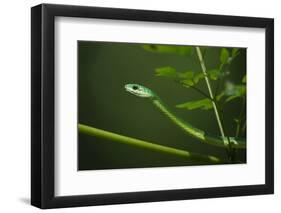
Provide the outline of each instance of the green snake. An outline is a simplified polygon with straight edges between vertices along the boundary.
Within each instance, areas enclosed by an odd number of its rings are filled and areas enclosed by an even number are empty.
[[[194,127],[189,123],[179,118],[171,111],[165,106],[164,102],[160,99],[158,95],[148,88],[144,86],[137,84],[126,84],[125,86],[125,90],[130,93],[136,96],[144,98],[150,99],[155,106],[175,124],[183,130],[189,135],[195,138],[204,143],[217,146],[220,147],[224,147],[228,146],[229,141],[231,143],[231,147],[239,149],[245,149],[246,147],[246,143],[245,139],[232,137],[227,137],[223,138],[219,136],[212,136],[204,131],[195,127]]]

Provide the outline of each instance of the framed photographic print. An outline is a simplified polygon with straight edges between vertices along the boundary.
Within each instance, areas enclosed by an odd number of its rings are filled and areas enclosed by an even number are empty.
[[[274,19],[170,12],[42,4],[32,8],[31,32],[32,46],[32,111],[31,204],[41,208],[51,208],[189,199],[266,194],[274,193],[274,161],[273,150],[274,128]]]

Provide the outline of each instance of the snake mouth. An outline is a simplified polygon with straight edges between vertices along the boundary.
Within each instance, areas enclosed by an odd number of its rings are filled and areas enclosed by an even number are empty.
[[[133,90],[132,90],[130,85],[126,84],[124,87],[126,91],[130,93],[135,94]]]
[[[126,91],[127,91],[131,90],[129,89],[129,85],[127,83],[124,87]]]
[[[126,91],[130,92],[131,90],[129,85],[127,83],[124,87]]]
[[[124,86],[125,90],[130,93],[136,95],[138,95],[137,91],[133,89],[132,89],[131,85],[128,85],[128,84]]]

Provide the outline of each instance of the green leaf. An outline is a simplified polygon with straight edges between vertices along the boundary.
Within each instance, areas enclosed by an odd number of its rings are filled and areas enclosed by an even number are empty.
[[[216,96],[216,100],[219,101],[223,98],[222,97],[226,96],[225,95],[225,92],[223,91],[221,92]]]
[[[183,73],[178,73],[179,78],[180,78],[184,80],[180,81],[186,85],[193,85],[197,84],[200,80],[204,78],[204,74],[201,72],[196,73],[192,71],[188,71]]]
[[[222,48],[220,55],[220,61],[222,64],[226,64],[228,61],[229,57],[229,53],[227,49],[226,48]]]
[[[194,85],[194,84],[193,80],[189,79],[184,79],[186,80],[181,81],[185,86],[189,87]]]
[[[198,73],[194,76],[193,80],[195,84],[196,83],[197,84],[200,80],[204,78],[206,76],[201,72],[199,73]]]
[[[235,88],[235,94],[238,96],[245,96],[246,94],[246,86],[244,85],[236,85]]]
[[[156,76],[162,76],[171,78],[175,78],[177,77],[177,73],[175,68],[167,66],[167,67],[156,68],[155,73],[156,71]]]
[[[182,79],[193,79],[194,75],[194,72],[192,71],[187,71],[185,72],[181,73],[183,72],[179,73],[181,72],[178,73],[178,77]]]
[[[232,48],[232,52],[231,55],[233,58],[237,56],[239,53],[239,48]]]
[[[246,92],[246,86],[244,85],[236,85],[230,82],[226,82],[225,87],[225,93],[227,96],[238,95]]]
[[[229,101],[233,100],[237,98],[240,98],[240,96],[232,95],[234,96],[230,96],[224,101],[227,102],[231,102]]]
[[[176,105],[177,108],[185,109],[190,110],[199,109],[208,110],[212,108],[213,106],[212,102],[211,100],[206,98],[207,99],[203,99],[194,101],[184,102],[186,103]]]
[[[239,123],[239,119],[237,118],[235,118],[233,119],[235,123]]]
[[[229,97],[224,101],[227,102],[228,102],[235,99],[240,98],[244,98],[246,95],[246,86],[244,85],[236,85],[232,83],[228,82],[226,84],[225,91],[225,95]]]
[[[156,76],[160,76],[165,77],[172,78],[172,79],[182,83],[185,87],[189,87],[194,85],[198,83],[200,79],[204,78],[204,74],[200,72],[201,73],[194,73],[193,71],[177,72],[175,68],[168,66],[164,67],[156,68],[155,71]]]
[[[212,80],[217,80],[220,76],[220,71],[216,69],[211,70],[207,71],[208,76],[209,75]]]
[[[239,48],[232,48],[231,55],[231,57],[228,57],[227,62],[229,64],[235,59],[238,54],[239,56]]]
[[[247,78],[245,74],[244,77],[242,79],[242,83],[246,83]]]
[[[190,55],[192,52],[192,47],[185,46],[167,45],[162,45],[148,44],[146,45],[142,45],[142,48],[148,51],[158,53],[172,53],[182,55]]]

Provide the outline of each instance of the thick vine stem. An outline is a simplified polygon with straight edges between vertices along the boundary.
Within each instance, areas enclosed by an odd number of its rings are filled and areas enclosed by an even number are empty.
[[[124,144],[149,150],[165,154],[168,154],[180,157],[191,160],[197,161],[208,162],[213,164],[220,163],[224,163],[224,161],[214,156],[208,155],[204,155],[183,150],[165,146],[137,139],[126,136],[121,135],[107,131],[96,128],[82,124],[78,124],[78,129],[80,133],[105,139],[115,142]]]
[[[196,47],[196,51],[199,59],[203,74],[204,74],[204,79],[205,79],[208,90],[212,103],[215,114],[220,131],[222,138],[223,143],[226,145],[230,145],[229,141],[227,139],[226,141],[225,133],[220,116],[218,110],[216,103],[214,100],[214,97],[210,82],[209,77],[208,79],[207,71],[202,55],[200,48],[201,47]]]

